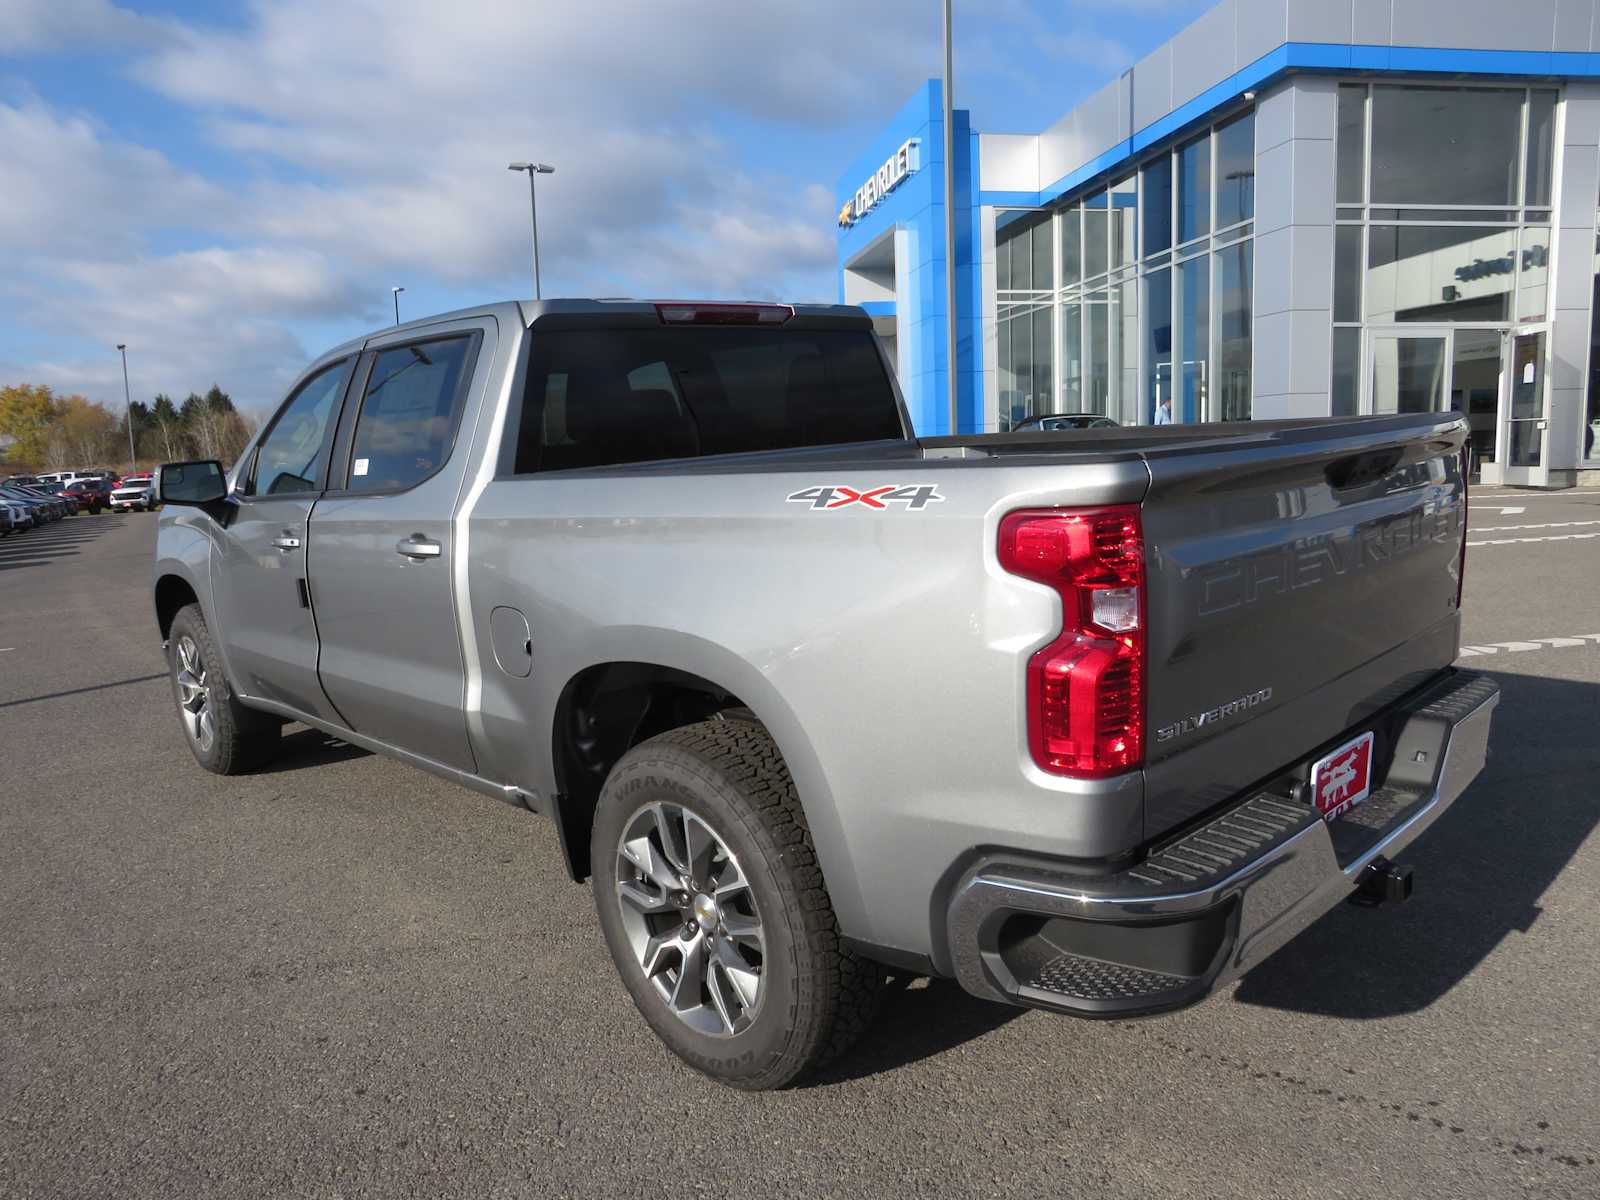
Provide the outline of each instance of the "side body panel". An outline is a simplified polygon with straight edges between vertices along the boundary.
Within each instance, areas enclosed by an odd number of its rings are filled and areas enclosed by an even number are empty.
[[[653,663],[695,673],[739,696],[772,731],[795,777],[846,933],[878,944],[927,953],[940,878],[965,854],[988,844],[1025,844],[1051,855],[1091,858],[1128,852],[1142,833],[1142,777],[1082,783],[1045,776],[1033,767],[1026,748],[1023,678],[1028,654],[1059,628],[1059,602],[1051,590],[1001,573],[992,555],[999,517],[1014,507],[1131,502],[1147,487],[1147,469],[1135,457],[1047,470],[911,458],[833,462],[819,454],[807,465],[573,473],[489,482],[471,509],[467,568],[474,641],[487,648],[493,609],[513,607],[528,617],[535,654],[529,678],[513,677],[480,649],[483,771],[547,796],[556,789],[550,744],[557,702],[567,682],[588,666],[616,661]],[[905,504],[820,510],[788,496],[823,485],[865,490],[890,485],[936,485],[941,499],[915,512]]]

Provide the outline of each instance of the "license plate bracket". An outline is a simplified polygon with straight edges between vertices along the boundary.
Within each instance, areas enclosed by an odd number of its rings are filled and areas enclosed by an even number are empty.
[[[1347,742],[1319,760],[1311,768],[1311,793],[1314,804],[1325,819],[1331,822],[1366,800],[1371,792],[1373,750],[1375,739],[1373,732],[1369,731]]]

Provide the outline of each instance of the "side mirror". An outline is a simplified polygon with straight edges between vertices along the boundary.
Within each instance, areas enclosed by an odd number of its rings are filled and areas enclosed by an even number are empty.
[[[157,493],[161,503],[182,506],[206,506],[223,500],[227,493],[226,478],[221,464],[214,459],[170,464],[164,464],[159,470]]]

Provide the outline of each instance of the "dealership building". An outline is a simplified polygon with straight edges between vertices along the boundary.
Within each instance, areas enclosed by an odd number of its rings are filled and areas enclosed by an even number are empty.
[[[1129,425],[1457,409],[1468,416],[1483,481],[1544,488],[1600,483],[1600,243],[1600,0],[1227,0],[1064,115],[1042,114],[1042,132],[980,132],[954,110],[951,196],[945,197],[942,98],[937,80],[918,90],[840,179],[838,197],[840,296],[868,309],[895,364],[919,434],[951,432],[950,371],[955,371],[957,431],[1005,431],[1029,414],[1097,412]],[[954,261],[946,261],[946,200],[955,217]],[[954,276],[954,354],[950,346],[949,272]]]

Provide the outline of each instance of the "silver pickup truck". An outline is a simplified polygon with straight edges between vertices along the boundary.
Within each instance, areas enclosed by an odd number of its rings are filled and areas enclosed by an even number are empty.
[[[639,1010],[669,1048],[705,1073],[745,1089],[781,1086],[845,1047],[870,1022],[888,974],[950,976],[978,997],[1085,1017],[1143,1015],[1190,1004],[1258,963],[1340,900],[1403,899],[1411,874],[1390,860],[1453,803],[1484,764],[1496,685],[1456,668],[1466,526],[1465,421],[1451,414],[917,438],[867,317],[848,307],[548,300],[499,304],[382,330],[314,361],[231,472],[210,461],[165,466],[153,597],[183,731],[200,766],[223,775],[251,770],[273,754],[282,725],[297,721],[551,818],[573,879],[590,879],[607,946]]]

